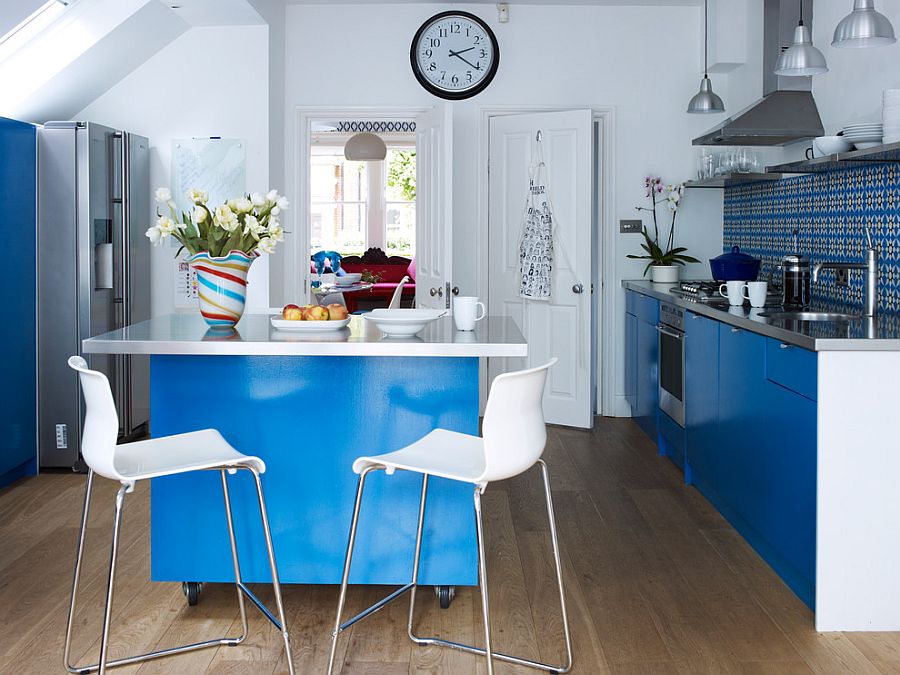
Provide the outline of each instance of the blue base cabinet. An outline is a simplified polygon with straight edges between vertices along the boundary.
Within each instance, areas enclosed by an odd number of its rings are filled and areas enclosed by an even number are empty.
[[[686,482],[693,485],[705,496],[807,605],[814,609],[816,546],[817,398],[817,354],[690,312],[685,312],[685,426],[683,430],[658,409],[657,386],[658,355],[654,325],[649,322],[656,301],[637,294],[628,303],[626,334],[634,362],[625,366],[630,382],[635,420],[659,445],[659,450],[677,464],[683,464]]]
[[[34,125],[0,117],[0,197],[4,204],[15,205],[7,210],[0,225],[5,249],[13,253],[5,257],[5,275],[9,288],[4,297],[6,316],[14,318],[4,324],[2,344],[6,357],[3,372],[3,386],[0,390],[0,488],[26,475],[35,475],[37,468],[36,405],[36,129]]]
[[[630,342],[626,341],[626,363],[633,360],[634,366],[629,373],[626,366],[626,380],[631,377],[633,381],[625,386],[632,390],[632,417],[641,428],[654,442],[658,442],[658,421],[659,409],[658,386],[658,366],[659,360],[657,327],[659,312],[659,304],[657,300],[628,290],[626,300],[626,306],[632,322],[630,329],[626,320],[626,330]]]

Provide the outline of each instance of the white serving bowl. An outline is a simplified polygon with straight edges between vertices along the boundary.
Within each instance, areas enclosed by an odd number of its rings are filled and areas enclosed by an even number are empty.
[[[840,136],[822,136],[814,139],[813,143],[819,156],[843,153],[851,149],[851,143]]]
[[[335,276],[335,285],[340,286],[350,286],[360,282],[362,276],[361,273],[348,273],[341,276]]]
[[[387,336],[398,337],[410,337],[421,331],[430,323],[445,315],[447,310],[423,309],[377,309],[361,315],[365,321],[372,323]]]

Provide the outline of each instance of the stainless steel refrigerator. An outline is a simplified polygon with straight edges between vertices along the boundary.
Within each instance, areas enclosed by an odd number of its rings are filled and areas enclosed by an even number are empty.
[[[75,373],[67,365],[68,356],[81,353],[81,340],[150,318],[150,245],[144,234],[151,220],[148,139],[93,123],[51,121],[38,130],[38,437],[40,466],[83,468],[79,453],[84,406]],[[120,437],[140,436],[149,418],[149,358],[121,355],[90,355],[90,366],[108,375],[119,414]]]

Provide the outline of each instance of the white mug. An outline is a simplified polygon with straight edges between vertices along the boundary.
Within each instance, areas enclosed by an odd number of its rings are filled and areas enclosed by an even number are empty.
[[[749,300],[752,308],[761,308],[765,306],[767,297],[767,281],[754,281],[747,283],[745,288],[742,292],[743,297]]]
[[[472,296],[458,296],[453,299],[453,314],[454,320],[457,330],[462,331],[470,331],[474,330],[476,322],[484,318],[486,312],[485,305],[477,300],[479,298]],[[481,311],[480,315],[476,314],[479,307]]]
[[[727,297],[731,306],[742,306],[744,301],[743,289],[746,285],[746,281],[728,281],[720,285],[719,292],[722,297]]]

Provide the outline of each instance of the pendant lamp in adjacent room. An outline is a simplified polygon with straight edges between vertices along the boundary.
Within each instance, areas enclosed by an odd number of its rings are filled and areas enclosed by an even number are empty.
[[[876,11],[874,7],[874,0],[854,0],[854,7],[852,12],[840,21],[834,32],[832,46],[838,48],[860,48],[882,46],[892,44],[896,41],[894,30],[890,21],[882,14]]]
[[[708,76],[708,0],[704,0],[704,75],[701,83],[699,92],[692,97],[687,108],[687,113],[694,114],[704,114],[724,112],[725,108],[722,99],[713,92],[711,81]]]
[[[821,51],[813,46],[809,27],[803,24],[803,2],[800,0],[800,19],[794,35],[793,44],[779,56],[774,72],[781,76],[810,76],[824,73],[828,71],[826,60]]]
[[[346,143],[344,147],[344,155],[347,160],[356,161],[380,161],[385,159],[387,150],[384,142],[378,135],[366,132],[362,132],[353,135]]]

